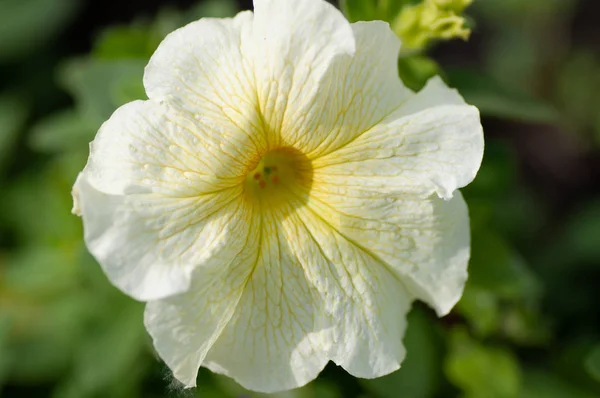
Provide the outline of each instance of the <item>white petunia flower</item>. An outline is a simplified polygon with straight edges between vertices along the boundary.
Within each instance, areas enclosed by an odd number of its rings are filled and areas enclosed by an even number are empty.
[[[482,160],[483,138],[478,111],[436,77],[417,95],[401,85],[396,64],[400,43],[387,24],[379,22],[349,24],[334,7],[322,0],[255,0],[255,12],[242,12],[232,19],[201,19],[168,35],[145,68],[144,84],[150,100],[132,102],[118,109],[100,130],[91,146],[90,158],[74,187],[76,209],[83,217],[86,244],[114,285],[138,300],[147,301],[145,324],[161,357],[185,386],[194,386],[200,365],[231,377],[248,389],[271,392],[299,387],[314,379],[330,359],[356,377],[374,378],[397,370],[406,354],[401,341],[406,327],[405,315],[414,299],[424,300],[443,316],[460,298],[467,275],[470,242],[467,206],[457,190],[472,181]]]

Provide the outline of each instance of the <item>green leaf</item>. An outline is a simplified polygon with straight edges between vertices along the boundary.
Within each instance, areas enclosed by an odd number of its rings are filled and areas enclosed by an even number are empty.
[[[474,70],[462,69],[448,69],[446,73],[449,84],[457,89],[469,104],[475,105],[483,115],[533,123],[556,123],[559,119],[559,113],[552,106],[525,93],[502,85],[491,78],[480,74]]]
[[[123,383],[123,375],[130,377],[135,368],[147,366],[141,360],[146,350],[146,334],[143,325],[143,304],[125,298],[121,308],[114,308],[112,317],[97,328],[86,331],[86,335],[78,349],[72,374],[68,379],[71,385],[84,396],[96,396],[116,385]]]
[[[5,95],[0,97],[0,171],[2,170],[11,155],[19,135],[28,115],[28,109],[24,102],[12,96]]]
[[[480,168],[474,181],[466,187],[460,190],[469,198],[476,197],[481,198],[496,199],[503,196],[509,189],[515,185],[518,172],[517,162],[514,152],[503,142],[496,140],[487,140],[485,147],[485,155]]]
[[[444,366],[445,374],[451,382],[465,392],[465,397],[480,398],[509,398],[518,397],[521,383],[521,371],[517,361],[510,351],[503,348],[486,346],[472,339],[465,330],[458,328],[450,331],[449,351]]]
[[[509,246],[507,242],[499,236],[485,228],[474,230],[472,236],[472,251],[469,269],[469,284],[487,290],[502,298],[511,299],[518,299],[522,298],[535,299],[539,297],[541,286],[535,276],[528,268],[521,256]]]
[[[85,123],[99,127],[101,123],[108,119],[117,108],[127,102],[145,98],[143,86],[143,73],[146,62],[140,59],[122,60],[105,60],[79,59],[70,61],[63,65],[59,72],[59,79],[63,85],[75,98],[77,107],[85,119]]]
[[[195,20],[206,17],[215,18],[225,18],[234,16],[238,11],[238,7],[236,2],[232,0],[206,0],[201,2],[200,2],[185,13],[186,22]]]
[[[101,59],[121,59],[136,58],[148,60],[160,42],[162,38],[155,34],[146,26],[120,26],[111,28],[104,30],[95,45],[92,53],[94,57]]]
[[[23,383],[31,383],[55,380],[68,368],[73,354],[76,349],[82,322],[91,303],[83,295],[75,294],[71,294],[51,299],[47,298],[43,301],[19,300],[13,299],[11,305],[11,310],[21,318],[18,327],[19,333],[11,342],[9,354],[18,359],[13,362],[11,372],[13,380]]]
[[[1,313],[0,316],[0,391],[2,390],[2,386],[10,373],[11,365],[14,359],[9,349],[11,328],[13,323],[10,317],[5,313]]]
[[[496,296],[489,290],[476,286],[471,283],[467,282],[462,298],[457,304],[456,311],[467,319],[475,334],[479,337],[484,337],[488,336],[497,330],[500,324],[501,317],[500,310],[500,303]]]
[[[340,0],[340,6],[342,10],[350,22],[354,22],[362,20],[373,20],[377,18],[376,5],[375,0]]]
[[[564,239],[561,243],[565,247],[564,251],[568,253],[571,262],[597,262],[600,258],[600,246],[597,239],[600,235],[600,201],[597,200],[583,205],[570,217],[565,228]]]
[[[32,174],[27,174],[12,183],[0,196],[0,213],[3,219],[13,230],[16,239],[22,243],[60,246],[81,240],[82,233],[81,220],[70,214],[72,206],[72,199],[70,193],[73,181],[65,181],[55,165],[51,164],[44,173]]]
[[[46,298],[61,294],[70,289],[78,287],[77,282],[78,269],[74,264],[74,254],[71,248],[47,246],[31,246],[15,252],[7,256],[3,282],[12,293],[29,297],[31,299],[38,298],[42,300]]]
[[[523,386],[522,397],[531,398],[598,398],[596,393],[588,392],[576,385],[573,385],[561,379],[558,375],[537,370],[525,371]]]
[[[23,56],[42,46],[57,34],[75,14],[79,5],[79,0],[1,0],[0,5],[0,49],[0,60],[9,60]]]
[[[440,73],[439,65],[431,58],[423,55],[412,55],[412,56],[399,57],[398,63],[399,75],[406,86],[415,91],[418,91],[422,89],[430,78]]]
[[[557,96],[562,108],[567,115],[570,122],[576,127],[581,130],[593,128],[599,113],[598,110],[598,103],[600,99],[600,56],[598,56],[597,51],[587,50],[580,50],[570,55],[562,69],[557,82]]]
[[[423,398],[432,397],[440,384],[441,375],[439,371],[441,364],[441,346],[434,329],[434,325],[426,313],[416,306],[407,317],[408,327],[404,340],[407,356],[399,370],[389,375],[375,379],[360,379],[360,383],[368,391],[381,398],[395,398],[401,396],[405,398]]]
[[[348,19],[352,22],[361,21],[380,20],[388,22],[392,22],[397,16],[402,8],[407,4],[414,2],[411,0],[340,0],[340,7]]]
[[[589,375],[593,377],[596,381],[600,382],[600,344],[597,344],[591,349],[586,358],[584,366]]]
[[[73,109],[67,109],[40,120],[37,124],[32,127],[29,138],[30,145],[35,151],[52,153],[67,151],[77,149],[86,148],[90,141],[92,141],[96,132],[93,124],[82,118],[80,114]]]

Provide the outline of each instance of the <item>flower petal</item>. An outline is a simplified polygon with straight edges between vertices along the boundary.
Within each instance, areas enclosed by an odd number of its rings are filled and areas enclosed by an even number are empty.
[[[350,24],[334,6],[322,0],[296,0],[292,1],[270,0],[254,0],[254,8],[255,14],[252,38],[253,61],[258,99],[266,132],[269,136],[269,141],[276,144],[280,137],[280,131],[293,127],[301,113],[297,112],[309,105],[322,87],[318,84],[336,56],[354,53],[355,44]]]
[[[208,261],[230,241],[232,233],[231,214],[237,212],[240,193],[233,189],[225,190],[215,194],[183,199],[159,197],[151,194],[124,195],[109,195],[93,187],[84,172],[80,176],[75,186],[75,193],[84,224],[84,239],[89,250],[98,261],[112,283],[134,298],[141,301],[157,299],[188,290],[191,272]]]
[[[232,223],[236,225],[236,232],[223,250],[213,256],[200,268],[196,268],[189,292],[157,301],[152,301],[147,304],[145,314],[145,326],[152,337],[154,345],[159,355],[166,363],[172,371],[174,376],[187,387],[195,387],[198,370],[209,350],[230,320],[238,303],[258,258],[259,236],[253,232],[252,228],[256,228],[259,222],[258,218],[250,206],[237,213],[238,217]]]
[[[424,89],[402,105],[399,109],[373,128],[357,136],[345,146],[314,161],[313,167],[322,178],[340,186],[370,187],[374,190],[389,192],[416,194],[426,197],[435,192],[442,198],[449,199],[455,190],[471,182],[479,169],[483,154],[483,134],[478,111],[475,107],[466,105],[458,93],[450,89],[438,78],[430,80]]]
[[[200,265],[228,239],[230,213],[236,211],[236,201],[243,193],[239,183],[245,169],[243,154],[235,152],[235,146],[243,145],[244,137],[224,142],[219,134],[207,126],[164,104],[157,104],[151,101],[136,101],[119,108],[101,128],[92,144],[89,161],[74,187],[76,209],[83,215],[86,245],[100,263],[113,283],[127,293],[140,300],[156,299],[186,290],[192,268]]]
[[[327,344],[329,358],[355,376],[365,378],[373,378],[388,374],[398,369],[405,355],[402,339],[406,326],[405,316],[413,299],[398,279],[386,269],[386,265],[373,256],[370,252],[341,234],[321,217],[304,206],[286,220],[286,234],[292,250],[296,255],[311,283],[321,295],[323,304],[321,310],[326,314],[332,330],[323,344]]]
[[[447,314],[460,298],[467,278],[467,268],[470,252],[469,215],[466,205],[459,190],[451,200],[443,200],[434,195],[426,199],[414,196],[404,196],[358,187],[340,187],[336,185],[323,183],[313,188],[311,201],[309,205],[314,211],[327,220],[342,234],[366,247],[390,269],[404,284],[414,296],[430,304],[440,316]]]
[[[243,39],[249,37],[252,30],[253,14],[249,11],[239,13],[234,19],[203,18],[174,31],[163,40],[151,58],[145,71],[144,84],[149,98],[161,102],[167,102],[184,110],[194,117],[219,126],[225,135],[231,130],[242,131],[255,148],[264,148],[265,143],[261,133],[259,116],[257,111],[256,92],[252,68],[252,48],[247,49]]]
[[[308,284],[301,265],[290,250],[286,237],[281,231],[281,218],[267,211],[263,216],[260,254],[254,270],[232,319],[207,355],[205,366],[216,372],[230,376],[247,389],[264,392],[274,392],[299,387],[316,378],[328,361],[326,349],[322,344],[325,323],[321,317],[318,297]]]
[[[138,193],[154,193],[170,197],[191,197],[209,192],[214,192],[234,186],[243,175],[253,154],[243,149],[248,143],[247,137],[238,130],[231,131],[226,135],[221,134],[221,129],[214,125],[190,118],[186,113],[177,110],[165,104],[159,104],[152,101],[135,101],[118,108],[108,121],[103,124],[91,145],[90,156],[84,173],[93,187],[108,194],[120,195]]]
[[[336,58],[323,78],[319,93],[312,102],[308,103],[294,115],[295,121],[282,132],[284,140],[301,149],[311,158],[317,157],[335,150],[382,121],[393,112],[405,101],[413,95],[411,91],[403,85],[399,78],[397,61],[400,48],[400,41],[386,22],[379,21],[353,23],[351,26],[356,43],[356,52],[352,54],[345,54]]]

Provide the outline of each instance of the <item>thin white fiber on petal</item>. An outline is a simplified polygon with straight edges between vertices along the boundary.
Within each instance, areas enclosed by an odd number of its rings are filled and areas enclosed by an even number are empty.
[[[354,53],[355,43],[350,24],[334,6],[322,0],[296,0],[292,1],[270,0],[254,0],[255,10],[251,48],[254,53],[253,66],[258,100],[266,132],[271,143],[276,143],[280,139],[279,132],[285,125],[294,124],[298,115],[297,110],[306,107],[321,90],[319,83],[336,57]]]
[[[318,293],[312,289],[304,274],[302,265],[295,256],[281,229],[281,216],[267,212],[263,214],[263,225],[260,232],[260,251],[251,277],[240,300],[234,316],[208,354],[204,365],[214,371],[231,377],[247,389],[268,393],[300,387],[316,378],[328,361],[327,347],[323,345],[324,322]]]
[[[358,186],[384,192],[400,194],[416,194],[427,198],[432,192],[445,199],[451,198],[455,190],[471,182],[479,169],[483,154],[483,133],[477,108],[466,105],[457,92],[446,87],[440,79],[435,78],[420,92],[402,105],[399,109],[373,128],[361,134],[348,144],[337,150],[313,162],[320,175],[338,185]]]
[[[259,236],[252,230],[259,226],[259,218],[248,205],[239,209],[236,219],[231,221],[233,230],[227,245],[217,252],[200,268],[196,269],[188,292],[161,300],[149,302],[146,307],[145,316],[145,325],[151,336],[157,352],[173,372],[174,377],[188,387],[195,387],[198,370],[208,351],[220,335],[230,320],[243,293],[248,280],[256,264],[259,248]]]

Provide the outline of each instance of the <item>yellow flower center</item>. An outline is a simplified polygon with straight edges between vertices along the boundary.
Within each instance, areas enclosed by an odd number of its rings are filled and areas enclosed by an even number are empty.
[[[249,198],[258,200],[270,206],[286,203],[293,199],[303,201],[307,199],[312,183],[312,168],[310,160],[302,153],[291,147],[282,147],[264,153],[248,173],[245,180],[246,193]]]

